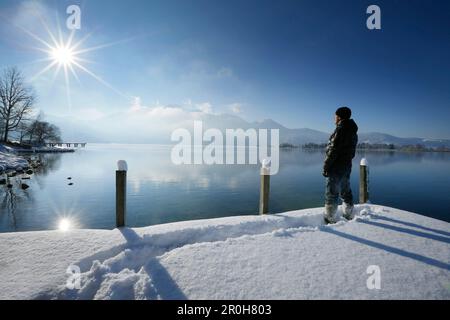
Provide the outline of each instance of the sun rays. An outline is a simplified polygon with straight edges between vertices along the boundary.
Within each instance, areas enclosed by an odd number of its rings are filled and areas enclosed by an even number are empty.
[[[51,57],[53,61],[66,66],[71,64],[74,62],[75,56],[73,49],[69,47],[65,47],[63,46],[61,47],[53,48],[52,52],[51,53]]]
[[[64,35],[59,23],[59,18],[56,22],[57,27],[52,32],[52,29],[42,15],[36,9],[35,14],[38,19],[41,31],[44,31],[44,35],[19,25],[15,25],[31,38],[35,43],[31,48],[36,51],[44,55],[32,63],[44,64],[42,68],[29,79],[33,82],[47,74],[52,74],[51,79],[52,85],[58,76],[63,75],[69,109],[72,109],[71,96],[71,79],[75,79],[80,85],[81,83],[79,74],[85,74],[129,101],[131,98],[124,94],[92,70],[88,68],[87,63],[93,62],[86,59],[83,55],[131,40],[129,39],[87,47],[83,47],[87,39],[91,37],[92,33],[88,34],[75,42],[75,36],[76,30],[71,30]]]

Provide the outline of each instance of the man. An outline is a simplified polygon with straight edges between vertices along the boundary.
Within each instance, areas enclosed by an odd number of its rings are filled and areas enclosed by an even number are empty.
[[[337,221],[336,214],[338,207],[339,195],[343,200],[343,215],[348,221],[354,218],[353,209],[353,197],[350,185],[350,177],[352,165],[352,160],[355,155],[355,151],[358,140],[357,132],[359,128],[351,118],[351,110],[345,106],[337,109],[335,116],[336,129],[330,137],[326,152],[326,157],[323,170],[323,176],[327,178],[326,186],[325,217],[325,223],[334,223]]]

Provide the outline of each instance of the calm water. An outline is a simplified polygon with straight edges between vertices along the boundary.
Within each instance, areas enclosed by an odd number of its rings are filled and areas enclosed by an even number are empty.
[[[57,154],[43,155],[46,165],[37,171],[31,180],[24,180],[31,187],[25,191],[18,188],[19,178],[15,178],[14,187],[11,191],[0,185],[0,232],[56,229],[61,218],[68,217],[77,227],[113,229],[115,225],[115,173],[117,160],[124,159],[128,161],[128,198],[127,225],[135,227],[175,221],[236,215],[249,215],[258,213],[259,189],[259,170],[257,166],[230,165],[226,166],[174,166],[170,160],[171,146],[141,145],[91,145],[72,154]],[[450,221],[450,153],[405,153],[371,152],[365,154],[370,163],[370,197],[372,202],[399,208],[444,220]],[[323,202],[324,179],[321,175],[324,154],[319,151],[308,152],[296,149],[280,151],[280,172],[271,178],[270,211],[275,212],[322,206]],[[352,186],[355,198],[358,199],[358,170],[354,170],[352,177]],[[358,169],[359,161],[364,154],[359,153],[354,161],[354,168]]]

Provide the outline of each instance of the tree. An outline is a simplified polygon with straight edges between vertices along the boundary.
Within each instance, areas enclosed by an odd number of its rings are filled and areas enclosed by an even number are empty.
[[[29,131],[30,142],[39,145],[41,145],[48,141],[55,142],[60,142],[61,138],[60,129],[56,126],[44,121],[36,120],[31,123]]]
[[[42,122],[43,117],[43,113],[41,111],[36,118],[29,123],[26,129],[25,136],[29,137],[28,138],[28,142],[31,144],[34,141],[37,130],[40,122]]]
[[[16,131],[18,134],[19,143],[22,144],[25,137],[28,133],[29,129],[29,125],[30,125],[28,121],[23,121],[17,126]]]
[[[5,136],[4,135],[4,122],[2,118],[0,116],[0,140],[1,142],[1,137]]]
[[[2,124],[3,133],[2,136],[3,141],[7,142],[10,131],[16,129],[23,120],[31,113],[33,105],[36,99],[33,91],[31,87],[26,86],[21,73],[17,68],[13,67],[11,68],[7,68],[0,77],[0,120]]]

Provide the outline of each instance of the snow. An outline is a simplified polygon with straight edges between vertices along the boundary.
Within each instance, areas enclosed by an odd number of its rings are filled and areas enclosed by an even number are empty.
[[[26,148],[22,147],[15,146],[13,147],[5,145],[1,143],[0,144],[0,152],[2,152],[6,154],[9,153],[43,153],[50,152],[48,153],[57,152],[74,152],[75,150],[71,148],[61,146],[57,146],[49,147],[47,146]]]
[[[128,169],[127,162],[124,160],[120,160],[117,162],[118,170],[121,171],[127,171]]]
[[[6,153],[14,151],[12,150],[14,149],[10,147],[2,144],[0,142],[0,152]]]
[[[360,162],[360,166],[368,166],[368,162],[366,158],[362,158]]]
[[[271,159],[265,158],[267,159],[263,159],[261,166],[260,175],[270,175],[271,167]]]
[[[21,157],[13,155],[9,153],[3,152],[2,153],[0,148],[0,173],[8,171],[25,169],[29,167],[27,160]]]
[[[270,169],[271,163],[271,159],[267,158],[265,158],[264,160],[263,158],[262,164],[262,168],[266,169]]]
[[[181,222],[133,229],[52,231],[0,234],[0,299],[310,299],[450,299],[450,223],[387,207],[366,204],[356,206],[357,218],[349,223],[342,218],[336,225],[323,225],[323,208],[308,209],[273,215],[232,217]],[[71,274],[66,273],[69,266],[81,270],[79,287],[71,288],[65,285]],[[374,265],[380,269],[380,289],[369,289],[367,283]]]
[[[16,154],[25,153],[54,152],[72,152],[75,150],[70,148],[60,147],[34,147],[30,149],[25,149],[18,147],[11,147],[0,143],[0,175],[4,172],[21,170],[29,168],[29,164],[27,160],[21,157]]]
[[[33,147],[31,152],[44,153],[64,152],[73,152],[76,151],[72,148],[60,146],[54,146],[50,147],[46,146],[47,147]],[[29,149],[28,152],[30,152]]]

